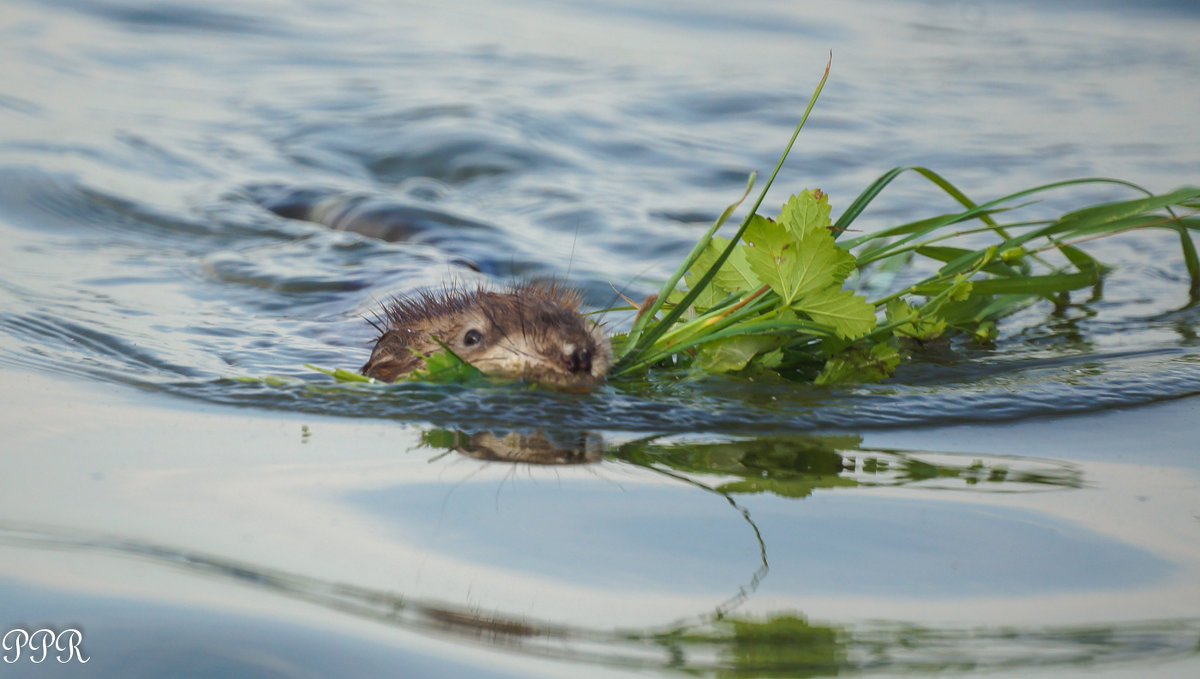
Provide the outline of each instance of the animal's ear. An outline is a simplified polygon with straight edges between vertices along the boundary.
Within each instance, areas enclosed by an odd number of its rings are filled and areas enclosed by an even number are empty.
[[[424,359],[411,351],[407,344],[402,341],[396,332],[390,330],[378,340],[371,356],[361,370],[363,375],[387,382],[393,382],[398,378],[424,365]]]

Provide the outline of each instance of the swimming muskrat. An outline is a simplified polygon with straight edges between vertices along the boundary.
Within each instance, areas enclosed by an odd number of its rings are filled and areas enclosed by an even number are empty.
[[[372,323],[378,332],[371,356],[361,370],[363,374],[389,383],[426,365],[424,357],[445,350],[437,341],[486,374],[525,380],[572,390],[587,390],[604,379],[612,361],[611,348],[599,325],[580,314],[580,294],[556,283],[529,282],[501,292],[450,287],[439,293],[426,292],[396,298],[385,304]],[[332,189],[297,189],[262,187],[250,191],[259,203],[281,217],[319,223],[332,228],[390,241],[436,245],[461,257],[456,261],[478,272],[498,273],[490,263],[502,238],[494,227],[433,210],[398,204],[368,195],[344,194]]]
[[[597,323],[580,315],[580,294],[556,283],[528,282],[499,293],[481,288],[465,289],[448,288],[440,293],[423,292],[395,299],[385,305],[372,324],[380,332],[370,357],[361,370],[366,376],[390,382],[425,366],[424,356],[444,350],[439,341],[464,360],[487,374],[530,381],[571,390],[586,390],[603,380],[612,362],[610,343]]]

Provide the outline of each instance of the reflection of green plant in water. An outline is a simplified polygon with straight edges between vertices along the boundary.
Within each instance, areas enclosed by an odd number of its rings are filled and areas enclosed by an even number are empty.
[[[766,493],[788,498],[805,498],[817,489],[915,485],[924,488],[953,488],[1011,492],[1041,489],[1082,487],[1082,479],[1077,467],[1064,463],[1026,458],[987,458],[971,455],[861,448],[862,438],[854,435],[826,436],[787,434],[701,443],[653,438],[639,439],[606,451],[601,437],[583,432],[530,431],[493,433],[489,431],[464,432],[432,428],[422,434],[422,444],[482,459],[535,464],[575,464],[600,461],[606,456],[682,477],[723,495]],[[718,482],[710,482],[707,477],[718,477]]]
[[[848,488],[862,486],[920,485],[924,487],[947,487],[936,482],[949,482],[949,487],[1004,491],[1081,487],[1082,481],[1079,471],[1071,465],[1030,459],[984,458],[976,456],[861,449],[861,436],[776,435],[708,443],[696,443],[643,439],[622,446],[609,455],[641,466],[685,474],[698,481],[697,476],[738,477],[711,487],[717,492],[733,494],[769,493],[782,497],[803,498],[820,488]]]
[[[873,672],[927,676],[937,673],[1027,669],[1044,672],[1051,668],[1102,668],[1135,662],[1152,663],[1197,655],[1200,618],[1180,617],[1146,621],[1098,622],[1075,626],[935,627],[906,623],[813,624],[794,611],[778,611],[764,618],[718,614],[692,624],[615,630],[605,627],[576,626],[514,612],[491,611],[274,568],[265,565],[123,537],[63,532],[41,527],[0,523],[0,544],[61,553],[118,555],[189,572],[202,578],[322,607],[341,616],[347,615],[421,634],[492,645],[505,652],[622,669],[724,677],[801,677]]]
[[[951,672],[1082,667],[1097,668],[1113,664],[1178,658],[1197,654],[1196,634],[1200,633],[1200,619],[1184,619],[1037,628],[939,628],[905,623],[882,623],[840,626],[812,624],[800,614],[778,613],[763,620],[730,617],[707,625],[648,635],[626,635],[628,641],[650,641],[662,646],[672,660],[666,668],[706,676],[735,677],[805,677],[874,672],[904,673],[922,677]]]
[[[719,659],[714,677],[794,677],[827,676],[847,667],[846,642],[850,635],[847,629],[830,626],[812,624],[799,614],[780,613],[761,620],[744,617],[726,617],[700,627],[691,627],[648,636],[636,635],[630,640],[650,641],[665,648],[671,656],[682,659],[676,669],[696,671],[700,667],[690,666],[687,659],[705,656],[705,649],[711,650]]]
[[[844,665],[846,653],[844,643],[840,639],[845,632],[829,626],[814,626],[802,617],[791,615],[779,615],[760,622],[743,619],[734,619],[726,623],[731,630],[726,655],[732,667],[728,670],[721,672],[719,676],[743,676],[750,672],[757,676],[803,677],[829,673]]]
[[[769,492],[786,497],[807,497],[815,488],[858,485],[855,480],[842,477],[843,459],[837,450],[856,447],[862,441],[858,436],[824,437],[800,435],[782,435],[715,443],[663,443],[647,441],[622,447],[614,456],[642,466],[668,467],[675,471],[693,474],[741,477],[740,480],[721,484],[713,489],[723,493],[746,493]]]
[[[918,453],[911,451],[860,450],[860,483],[864,485],[917,485],[938,488],[937,481],[952,481],[949,487],[1010,492],[1033,489],[1078,488],[1083,486],[1082,474],[1077,467],[1069,463],[1028,458],[993,458],[986,460],[974,455],[935,453]],[[962,459],[970,459],[970,463],[962,464]]]

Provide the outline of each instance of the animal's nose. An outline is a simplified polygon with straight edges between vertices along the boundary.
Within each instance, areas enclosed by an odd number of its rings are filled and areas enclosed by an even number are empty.
[[[585,372],[590,372],[592,367],[592,359],[591,352],[585,348],[576,348],[571,351],[564,353],[563,359],[564,365],[568,371],[572,373]]]

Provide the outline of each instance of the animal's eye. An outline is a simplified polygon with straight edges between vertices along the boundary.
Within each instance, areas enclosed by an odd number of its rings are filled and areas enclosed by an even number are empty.
[[[472,346],[480,343],[483,339],[483,335],[479,330],[471,329],[466,332],[463,339],[463,344],[466,346]]]

